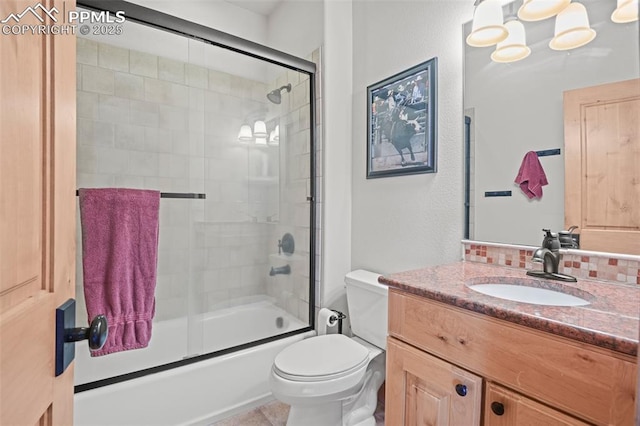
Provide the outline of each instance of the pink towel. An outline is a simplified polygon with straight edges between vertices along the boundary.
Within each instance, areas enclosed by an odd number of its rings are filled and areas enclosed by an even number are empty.
[[[159,191],[108,188],[104,189],[79,189],[82,236],[84,291],[89,321],[99,314],[105,315],[108,322],[108,337],[102,350],[90,352],[92,356],[99,356],[121,351],[146,347],[151,337],[152,320],[155,312],[155,297],[160,195]]]
[[[541,198],[543,194],[542,186],[549,184],[548,183],[546,176],[535,151],[528,151],[524,157],[517,176],[515,179],[515,183],[519,184],[522,191],[529,199],[536,198]]]

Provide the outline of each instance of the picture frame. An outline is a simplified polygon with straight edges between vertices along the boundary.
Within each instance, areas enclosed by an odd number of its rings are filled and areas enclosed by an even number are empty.
[[[437,169],[437,56],[367,87],[367,179],[421,173],[435,173]]]

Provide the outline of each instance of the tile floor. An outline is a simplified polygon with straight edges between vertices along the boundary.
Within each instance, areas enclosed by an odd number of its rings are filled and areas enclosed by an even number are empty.
[[[213,424],[212,426],[285,426],[289,410],[289,406],[278,401],[274,401],[246,412]],[[375,415],[377,426],[384,426],[384,405],[379,402]]]
[[[274,401],[246,412],[213,424],[212,426],[285,426],[289,410],[289,406],[278,401]]]

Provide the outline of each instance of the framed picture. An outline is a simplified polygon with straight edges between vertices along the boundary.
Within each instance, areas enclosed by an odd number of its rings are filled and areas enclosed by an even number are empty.
[[[436,158],[437,65],[437,57],[427,61],[372,85],[367,88],[367,178],[374,178],[410,174],[436,172]]]

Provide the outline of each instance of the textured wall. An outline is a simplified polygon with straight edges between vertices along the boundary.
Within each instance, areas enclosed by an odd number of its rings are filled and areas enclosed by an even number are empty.
[[[462,90],[463,75],[462,56],[462,24],[473,16],[473,2],[431,1],[397,1],[353,2],[353,165],[352,175],[353,191],[352,216],[352,269],[364,268],[383,273],[398,271],[457,260],[460,256],[459,245],[463,230],[463,113]],[[433,57],[438,57],[437,137],[438,173],[366,180],[366,113],[367,107],[366,92],[367,86]]]

